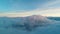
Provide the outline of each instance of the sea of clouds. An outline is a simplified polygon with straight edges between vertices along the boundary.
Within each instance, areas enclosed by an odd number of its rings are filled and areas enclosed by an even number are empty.
[[[60,32],[59,33],[60,29],[60,21],[51,20],[45,17],[37,15],[32,15],[34,16],[22,17],[0,17],[0,34],[59,34]]]

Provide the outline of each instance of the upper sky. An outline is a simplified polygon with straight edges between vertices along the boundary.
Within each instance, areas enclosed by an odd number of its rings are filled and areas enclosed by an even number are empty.
[[[5,13],[9,12],[7,13],[12,12],[10,13],[19,12],[30,12],[30,14],[32,10],[33,13],[38,11],[39,12],[42,14],[45,14],[46,16],[46,14],[50,15],[52,12],[52,10],[54,14],[57,13],[59,13],[60,11],[57,9],[60,9],[60,0],[0,0],[0,13]],[[41,11],[42,10],[44,11]],[[56,12],[57,11],[59,12]],[[44,12],[45,12],[46,13],[44,13]],[[47,13],[48,12],[50,13]]]
[[[3,12],[11,11],[9,12],[13,11],[17,11],[20,10],[18,11],[25,10],[33,10],[39,8],[41,9],[46,8],[48,7],[49,3],[54,2],[56,1],[54,0],[0,0],[0,12],[4,11]],[[57,7],[58,7],[58,6],[57,5]]]

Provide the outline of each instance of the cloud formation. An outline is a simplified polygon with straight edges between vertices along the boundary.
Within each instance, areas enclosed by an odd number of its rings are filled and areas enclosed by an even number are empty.
[[[0,27],[13,28],[20,28],[21,30],[21,27],[24,31],[24,29],[29,31],[36,28],[37,27],[41,27],[46,26],[52,22],[51,20],[47,19],[47,18],[40,15],[31,15],[33,16],[23,17],[15,17],[17,18],[9,17],[0,17]]]

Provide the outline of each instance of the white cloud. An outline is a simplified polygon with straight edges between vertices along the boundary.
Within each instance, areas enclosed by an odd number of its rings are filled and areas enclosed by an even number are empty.
[[[55,8],[59,6],[54,7],[55,5],[60,3],[60,0],[53,0],[55,1],[50,1],[42,5],[42,8],[44,9]]]
[[[10,12],[4,13],[0,13],[0,16],[4,16],[11,17],[23,17],[33,15],[37,15],[50,16],[57,16],[55,17],[59,16],[60,18],[60,8],[51,8],[53,9],[48,9],[42,10],[38,9],[30,11],[22,12]]]

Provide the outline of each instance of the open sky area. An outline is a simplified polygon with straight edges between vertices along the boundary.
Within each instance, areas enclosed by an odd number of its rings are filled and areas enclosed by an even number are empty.
[[[50,16],[60,17],[60,0],[0,0],[0,16],[7,16],[11,17],[22,16],[26,16],[33,15],[37,15]]]

